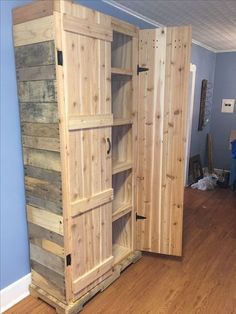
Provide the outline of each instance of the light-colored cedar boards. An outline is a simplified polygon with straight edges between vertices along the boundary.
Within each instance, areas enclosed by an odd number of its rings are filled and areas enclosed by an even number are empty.
[[[138,185],[139,189],[138,196],[138,208],[147,219],[143,221],[138,221],[138,240],[139,248],[149,251],[167,254],[181,255],[182,237],[183,186],[183,171],[185,138],[185,123],[187,107],[187,86],[189,70],[189,54],[191,42],[191,30],[187,27],[153,30],[141,30],[140,49],[141,65],[149,68],[149,72],[140,74],[140,89],[141,97],[139,113],[139,160]],[[151,114],[150,106],[155,111]]]
[[[53,14],[53,11],[59,11],[60,9],[60,2],[57,0],[38,0],[20,7],[15,8],[12,13],[13,21],[13,25],[19,24],[33,20],[44,17],[49,16]]]

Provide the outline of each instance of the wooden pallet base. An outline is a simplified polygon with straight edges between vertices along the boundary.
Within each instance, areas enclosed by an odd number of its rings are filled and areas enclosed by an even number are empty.
[[[57,314],[76,314],[80,312],[83,308],[84,304],[86,303],[94,296],[99,292],[103,291],[115,281],[120,276],[122,271],[127,268],[130,264],[134,263],[141,258],[141,252],[136,251],[131,254],[125,259],[114,267],[114,271],[112,275],[106,279],[101,283],[79,299],[75,302],[71,303],[67,305],[57,299],[43,290],[33,284],[30,285],[30,293],[31,295],[44,301],[56,309]]]

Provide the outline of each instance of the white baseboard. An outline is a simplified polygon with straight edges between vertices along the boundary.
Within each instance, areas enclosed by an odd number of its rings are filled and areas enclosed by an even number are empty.
[[[0,291],[0,301],[1,299],[0,305],[1,303],[0,309],[0,313],[2,313],[16,304],[29,295],[29,285],[31,282],[31,273],[30,273],[15,282]]]

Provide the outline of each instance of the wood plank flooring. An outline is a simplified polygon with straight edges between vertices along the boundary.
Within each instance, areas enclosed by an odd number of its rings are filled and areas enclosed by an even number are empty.
[[[229,190],[218,189],[205,192],[187,189],[185,195],[184,234],[184,255],[182,259],[155,255],[146,255],[137,263],[129,267],[117,281],[105,291],[99,294],[84,307],[83,314],[116,313],[129,313],[142,314],[146,313],[165,314],[196,314],[236,314],[236,193]],[[28,297],[5,313],[10,314],[55,314],[55,310],[41,301]]]

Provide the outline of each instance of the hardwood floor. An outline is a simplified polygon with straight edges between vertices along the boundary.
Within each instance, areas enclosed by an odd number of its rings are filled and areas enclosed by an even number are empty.
[[[140,261],[128,268],[116,282],[106,290],[99,294],[84,307],[83,314],[116,313],[131,313],[142,314],[146,313],[165,314],[189,314],[196,313],[211,314],[236,314],[236,193],[229,190],[219,189],[205,192],[187,189],[185,199],[184,232],[184,255],[182,259],[153,255],[145,255]],[[5,313],[9,314],[54,314],[55,310],[41,301],[28,297],[10,310]]]

